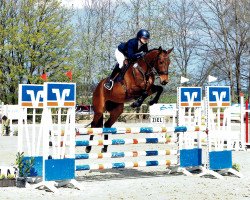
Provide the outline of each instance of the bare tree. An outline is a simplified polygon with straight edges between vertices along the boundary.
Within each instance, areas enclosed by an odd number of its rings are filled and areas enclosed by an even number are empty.
[[[176,87],[177,82],[180,80],[180,76],[190,77],[197,77],[196,71],[195,59],[196,61],[196,52],[197,40],[199,40],[197,28],[198,16],[195,8],[193,0],[181,0],[179,1],[165,1],[162,5],[162,13],[158,27],[156,27],[157,31],[161,31],[159,32],[166,37],[160,37],[162,43],[175,47],[174,48],[173,64],[171,68],[171,73],[176,77],[175,84],[171,87]]]
[[[175,91],[177,81],[181,75],[190,78],[192,85],[206,85],[207,75],[214,75],[218,77],[218,82],[214,84],[229,84],[232,89],[232,97],[234,100],[235,88],[238,93],[248,87],[247,82],[249,78],[249,6],[246,0],[181,0],[177,1],[165,0],[129,0],[125,1],[121,0],[84,0],[85,7],[79,15],[76,38],[78,42],[78,47],[77,66],[79,71],[79,81],[83,80],[80,77],[85,77],[85,81],[79,84],[85,92],[83,96],[89,96],[97,82],[109,74],[115,61],[114,52],[120,42],[125,42],[136,34],[139,29],[144,28],[148,29],[151,33],[150,48],[162,46],[166,49],[173,46],[175,47],[170,71],[172,84],[169,84],[165,87]],[[86,87],[86,76],[91,81]]]
[[[80,92],[80,97],[90,97],[95,86],[98,81],[106,76],[110,71],[114,63],[114,46],[117,42],[117,36],[118,34],[116,30],[118,23],[119,15],[117,7],[119,1],[105,0],[85,0],[83,3],[84,9],[78,11],[78,20],[76,25],[77,29],[76,32],[76,37],[78,41],[78,52],[77,61],[78,75],[80,80],[78,84],[78,88]],[[90,98],[86,99],[90,101]],[[81,77],[86,77],[82,79]]]
[[[224,84],[228,81],[231,87],[231,91],[232,99],[235,100],[235,84],[238,97],[241,90],[241,85],[240,81],[242,77],[242,67],[241,62],[246,59],[246,55],[249,54],[247,47],[247,42],[249,39],[249,24],[244,17],[247,10],[247,6],[242,6],[246,2],[243,0],[236,1],[232,0],[202,0],[202,11],[198,13],[203,24],[199,27],[203,31],[202,38],[204,38],[200,44],[204,53],[205,57],[209,60],[210,66],[210,71],[214,71],[215,69],[221,80],[223,80]],[[227,79],[223,79],[224,76]],[[207,57],[209,54],[210,58]]]

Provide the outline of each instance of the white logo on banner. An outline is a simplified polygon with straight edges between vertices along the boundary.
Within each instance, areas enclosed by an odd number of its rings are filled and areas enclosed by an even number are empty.
[[[193,106],[194,99],[197,98],[198,94],[198,92],[191,92],[193,93],[188,92],[184,92],[184,94],[187,98],[187,100],[189,104],[189,106]]]
[[[35,98],[35,94],[33,90],[27,90],[27,94],[30,95],[32,103],[32,104],[34,107],[38,107],[40,98],[43,98],[43,91],[39,91],[38,90],[37,95]]]
[[[226,99],[226,91],[221,92],[219,97],[219,92],[218,91],[214,91],[212,92],[216,99],[216,101],[218,105],[218,106],[222,106],[222,102],[225,97]]]
[[[63,106],[67,95],[67,98],[70,94],[70,89],[64,89],[62,93],[62,97],[60,97],[60,90],[58,89],[52,89],[52,92],[57,95],[56,96],[58,102],[58,106]]]

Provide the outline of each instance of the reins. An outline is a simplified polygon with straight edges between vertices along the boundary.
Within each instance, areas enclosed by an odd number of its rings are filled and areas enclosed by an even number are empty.
[[[158,73],[156,74],[161,75],[168,75],[168,70],[164,71],[157,71],[155,66],[158,59],[161,53],[160,51],[157,56],[156,56],[149,64],[145,58],[145,56],[143,57],[143,61],[145,62],[147,66],[146,77],[150,77],[148,76],[153,73],[154,74]]]

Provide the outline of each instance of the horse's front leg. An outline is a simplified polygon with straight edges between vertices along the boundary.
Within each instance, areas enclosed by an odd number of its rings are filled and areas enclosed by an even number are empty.
[[[145,99],[149,96],[147,91],[145,91],[141,94],[143,95],[139,97],[136,101],[131,104],[132,109],[133,108],[140,107]]]
[[[156,93],[155,97],[151,100],[149,101],[149,105],[154,105],[152,104],[158,103],[158,101],[162,92],[163,92],[163,87],[158,85],[152,85],[150,93],[152,94],[156,92]]]

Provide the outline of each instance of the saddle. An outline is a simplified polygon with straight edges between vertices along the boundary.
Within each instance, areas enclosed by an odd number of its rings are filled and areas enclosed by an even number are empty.
[[[124,80],[124,76],[127,70],[132,66],[133,68],[132,73],[136,83],[136,85],[143,88],[145,85],[146,78],[145,73],[141,67],[135,62],[133,61],[125,60],[122,68],[120,73],[115,77],[114,82],[119,82],[123,85],[125,84]]]
[[[127,71],[131,66],[132,68],[132,76],[134,77],[136,85],[143,90],[145,90],[147,85],[146,80],[147,79],[145,73],[141,67],[135,62],[137,61],[127,60],[125,60],[122,68],[120,73],[114,78],[114,83],[120,83],[124,90],[126,95],[126,98],[138,98],[138,94],[133,95],[130,90],[130,89],[127,88],[127,85],[124,79],[124,76]],[[126,61],[126,64],[125,62]]]

